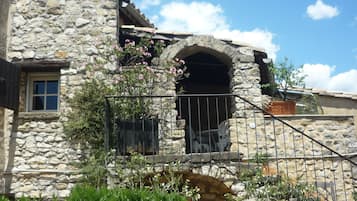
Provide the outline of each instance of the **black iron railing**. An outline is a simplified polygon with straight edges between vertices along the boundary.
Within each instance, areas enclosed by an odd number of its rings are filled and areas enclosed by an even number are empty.
[[[285,176],[296,182],[306,182],[315,186],[317,196],[322,200],[353,200],[352,195],[355,188],[355,181],[353,173],[357,165],[351,158],[356,155],[349,150],[350,138],[344,137],[356,134],[344,126],[339,127],[338,123],[325,118],[294,117],[283,119],[270,114],[257,105],[240,96],[231,94],[197,94],[191,95],[185,94],[174,96],[142,96],[138,97],[126,96],[106,96],[106,131],[105,144],[107,150],[115,150],[118,155],[124,156],[136,152],[146,155],[152,160],[161,163],[178,160],[193,165],[220,163],[235,163],[239,170],[243,162],[250,164],[252,159],[260,155],[267,157],[268,161],[264,170],[266,175],[272,174]],[[145,107],[130,109],[131,105],[138,106],[138,103]]]

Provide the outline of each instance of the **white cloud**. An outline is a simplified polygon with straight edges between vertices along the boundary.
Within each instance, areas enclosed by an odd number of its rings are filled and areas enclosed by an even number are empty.
[[[216,6],[212,4],[204,2],[192,2],[188,4],[183,3],[179,2],[173,2],[163,6],[160,12],[160,14],[163,19],[158,25],[159,28],[172,31],[187,31],[195,33],[200,34],[212,33],[212,31],[222,29],[227,29],[228,27],[225,21],[225,17],[222,15],[223,11],[220,6]]]
[[[154,15],[150,17],[150,21],[154,24],[157,24],[159,20],[159,16],[158,15]]]
[[[259,29],[255,29],[251,31],[229,30],[225,29],[227,30],[218,30],[213,33],[214,36],[218,38],[226,38],[241,42],[243,42],[252,45],[252,46],[264,48],[269,56],[270,59],[271,57],[274,61],[275,60],[276,56],[276,54],[279,50],[281,48],[277,45],[273,43],[273,40],[274,34],[268,31]]]
[[[151,6],[155,6],[160,5],[161,1],[159,0],[143,0],[138,4],[140,9],[144,10],[150,7]]]
[[[335,17],[339,15],[339,11],[337,7],[334,7],[326,4],[321,0],[317,0],[315,4],[309,5],[306,10],[306,11],[309,17],[315,20],[327,19]]]
[[[336,67],[322,64],[305,64],[303,67],[303,73],[307,76],[305,80],[307,87],[310,87],[335,91],[357,92],[357,86],[355,83],[357,79],[357,69],[352,69],[348,71],[333,75],[332,74],[335,70]]]
[[[231,29],[226,20],[223,9],[218,5],[214,5],[207,2],[197,2],[195,1],[190,3],[176,2],[172,2],[162,6],[160,13],[160,18],[157,24],[159,29],[163,30],[172,31],[191,32],[197,34],[208,34],[220,38],[228,39],[241,42],[265,49],[271,59],[276,59],[276,54],[279,50],[279,46],[273,43],[274,34],[266,30],[256,29],[249,31],[243,31],[236,29]]]

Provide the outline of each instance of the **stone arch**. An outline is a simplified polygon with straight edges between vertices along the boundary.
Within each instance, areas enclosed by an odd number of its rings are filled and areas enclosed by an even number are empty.
[[[236,55],[237,50],[230,46],[226,44],[226,43],[211,36],[191,36],[174,44],[167,47],[163,52],[160,57],[160,63],[165,63],[166,61],[174,59],[175,57],[179,57],[183,58],[198,52],[202,51],[213,55],[222,60],[225,64],[229,64],[230,59],[232,63],[240,59]]]
[[[262,95],[260,87],[260,82],[261,78],[259,66],[255,61],[254,50],[250,47],[237,47],[221,40],[216,39],[211,36],[191,36],[167,47],[159,57],[159,64],[164,65],[169,61],[177,57],[184,58],[190,55],[200,52],[204,52],[212,55],[220,60],[226,65],[231,67],[231,93],[239,95],[254,103],[254,104],[261,105],[261,97]],[[241,110],[240,105],[236,105],[235,111]],[[235,116],[240,116],[239,112]],[[173,84],[169,87],[174,88]]]
[[[256,62],[255,54],[253,49],[249,47],[237,46],[221,40],[216,39],[211,36],[190,36],[171,45],[164,49],[158,60],[158,66],[164,66],[177,57],[183,59],[191,55],[202,52],[211,55],[219,60],[229,68],[229,92],[240,96],[252,102],[257,105],[261,105],[262,95],[260,87],[260,73],[259,66]],[[209,123],[203,126],[194,121],[200,121],[199,118],[189,118],[181,117],[178,100],[171,99],[167,105],[170,105],[169,111],[161,111],[159,115],[160,119],[170,120],[162,131],[169,130],[173,128],[180,129],[180,143],[175,142],[185,148],[182,150],[187,153],[199,152],[222,151],[227,151],[227,146],[223,146],[219,143],[210,143],[211,138],[208,134],[206,140],[208,145],[198,145],[202,143],[191,144],[199,136],[201,137],[200,133],[205,132],[210,133],[210,130],[217,129],[226,119],[233,118],[249,115],[256,115],[252,112],[249,112],[246,104],[240,98],[230,98],[231,103],[229,108],[228,115],[222,115],[224,119],[218,117],[215,119],[211,118],[207,118],[206,122],[214,122],[214,124]],[[154,92],[158,95],[176,95],[176,84],[175,80],[167,80],[164,75],[162,79]],[[164,139],[168,142],[173,141],[171,136],[162,135],[158,139]],[[178,150],[168,143],[162,143],[167,150],[171,148]],[[183,120],[180,128],[176,127],[176,119]],[[199,115],[197,111],[203,111],[197,109],[187,113]],[[187,103],[187,105],[201,105],[196,103],[191,104]],[[215,142],[218,142],[217,137],[214,137]],[[179,136],[175,135],[175,141]],[[230,144],[224,142],[223,145]],[[208,101],[207,105],[211,104]],[[206,111],[212,111],[207,109]]]

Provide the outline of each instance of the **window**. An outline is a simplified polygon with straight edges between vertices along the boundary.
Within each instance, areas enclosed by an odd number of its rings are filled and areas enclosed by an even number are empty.
[[[59,105],[59,75],[55,73],[45,74],[34,73],[29,75],[28,80],[28,86],[27,111],[58,111]]]

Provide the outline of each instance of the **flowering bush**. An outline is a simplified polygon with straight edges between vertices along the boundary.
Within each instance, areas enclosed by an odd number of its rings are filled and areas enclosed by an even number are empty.
[[[106,75],[106,80],[111,80],[110,85],[116,95],[121,96],[128,96],[131,98],[122,99],[116,104],[122,118],[143,118],[149,115],[149,111],[150,100],[144,100],[141,96],[149,96],[153,94],[154,84],[159,82],[160,76],[161,75],[165,76],[174,81],[177,81],[188,76],[187,69],[184,60],[177,58],[168,62],[162,66],[157,67],[153,67],[153,58],[158,57],[166,46],[166,44],[163,40],[155,41],[149,38],[143,38],[137,42],[137,41],[126,39],[124,43],[120,46],[114,41],[109,41],[105,43],[97,58],[95,58],[95,62],[90,65],[91,69],[104,69],[103,73]],[[109,67],[103,68],[108,62],[110,63],[119,64],[114,67]]]
[[[87,65],[87,80],[69,101],[71,111],[66,114],[68,120],[65,124],[65,132],[70,140],[81,142],[82,145],[88,145],[94,150],[99,149],[103,146],[104,118],[104,107],[105,101],[104,96],[109,95],[132,96],[136,96],[139,98],[124,98],[114,102],[111,106],[116,115],[121,119],[143,118],[150,117],[150,99],[144,99],[139,97],[145,95],[152,95],[153,91],[153,85],[159,79],[159,75],[163,74],[176,80],[182,79],[185,75],[186,68],[182,59],[176,59],[159,68],[154,68],[152,62],[153,58],[159,56],[166,45],[164,41],[154,41],[150,39],[143,39],[137,43],[132,40],[127,40],[119,47],[116,41],[109,40],[104,43],[99,44],[97,49],[100,50],[94,60]]]

